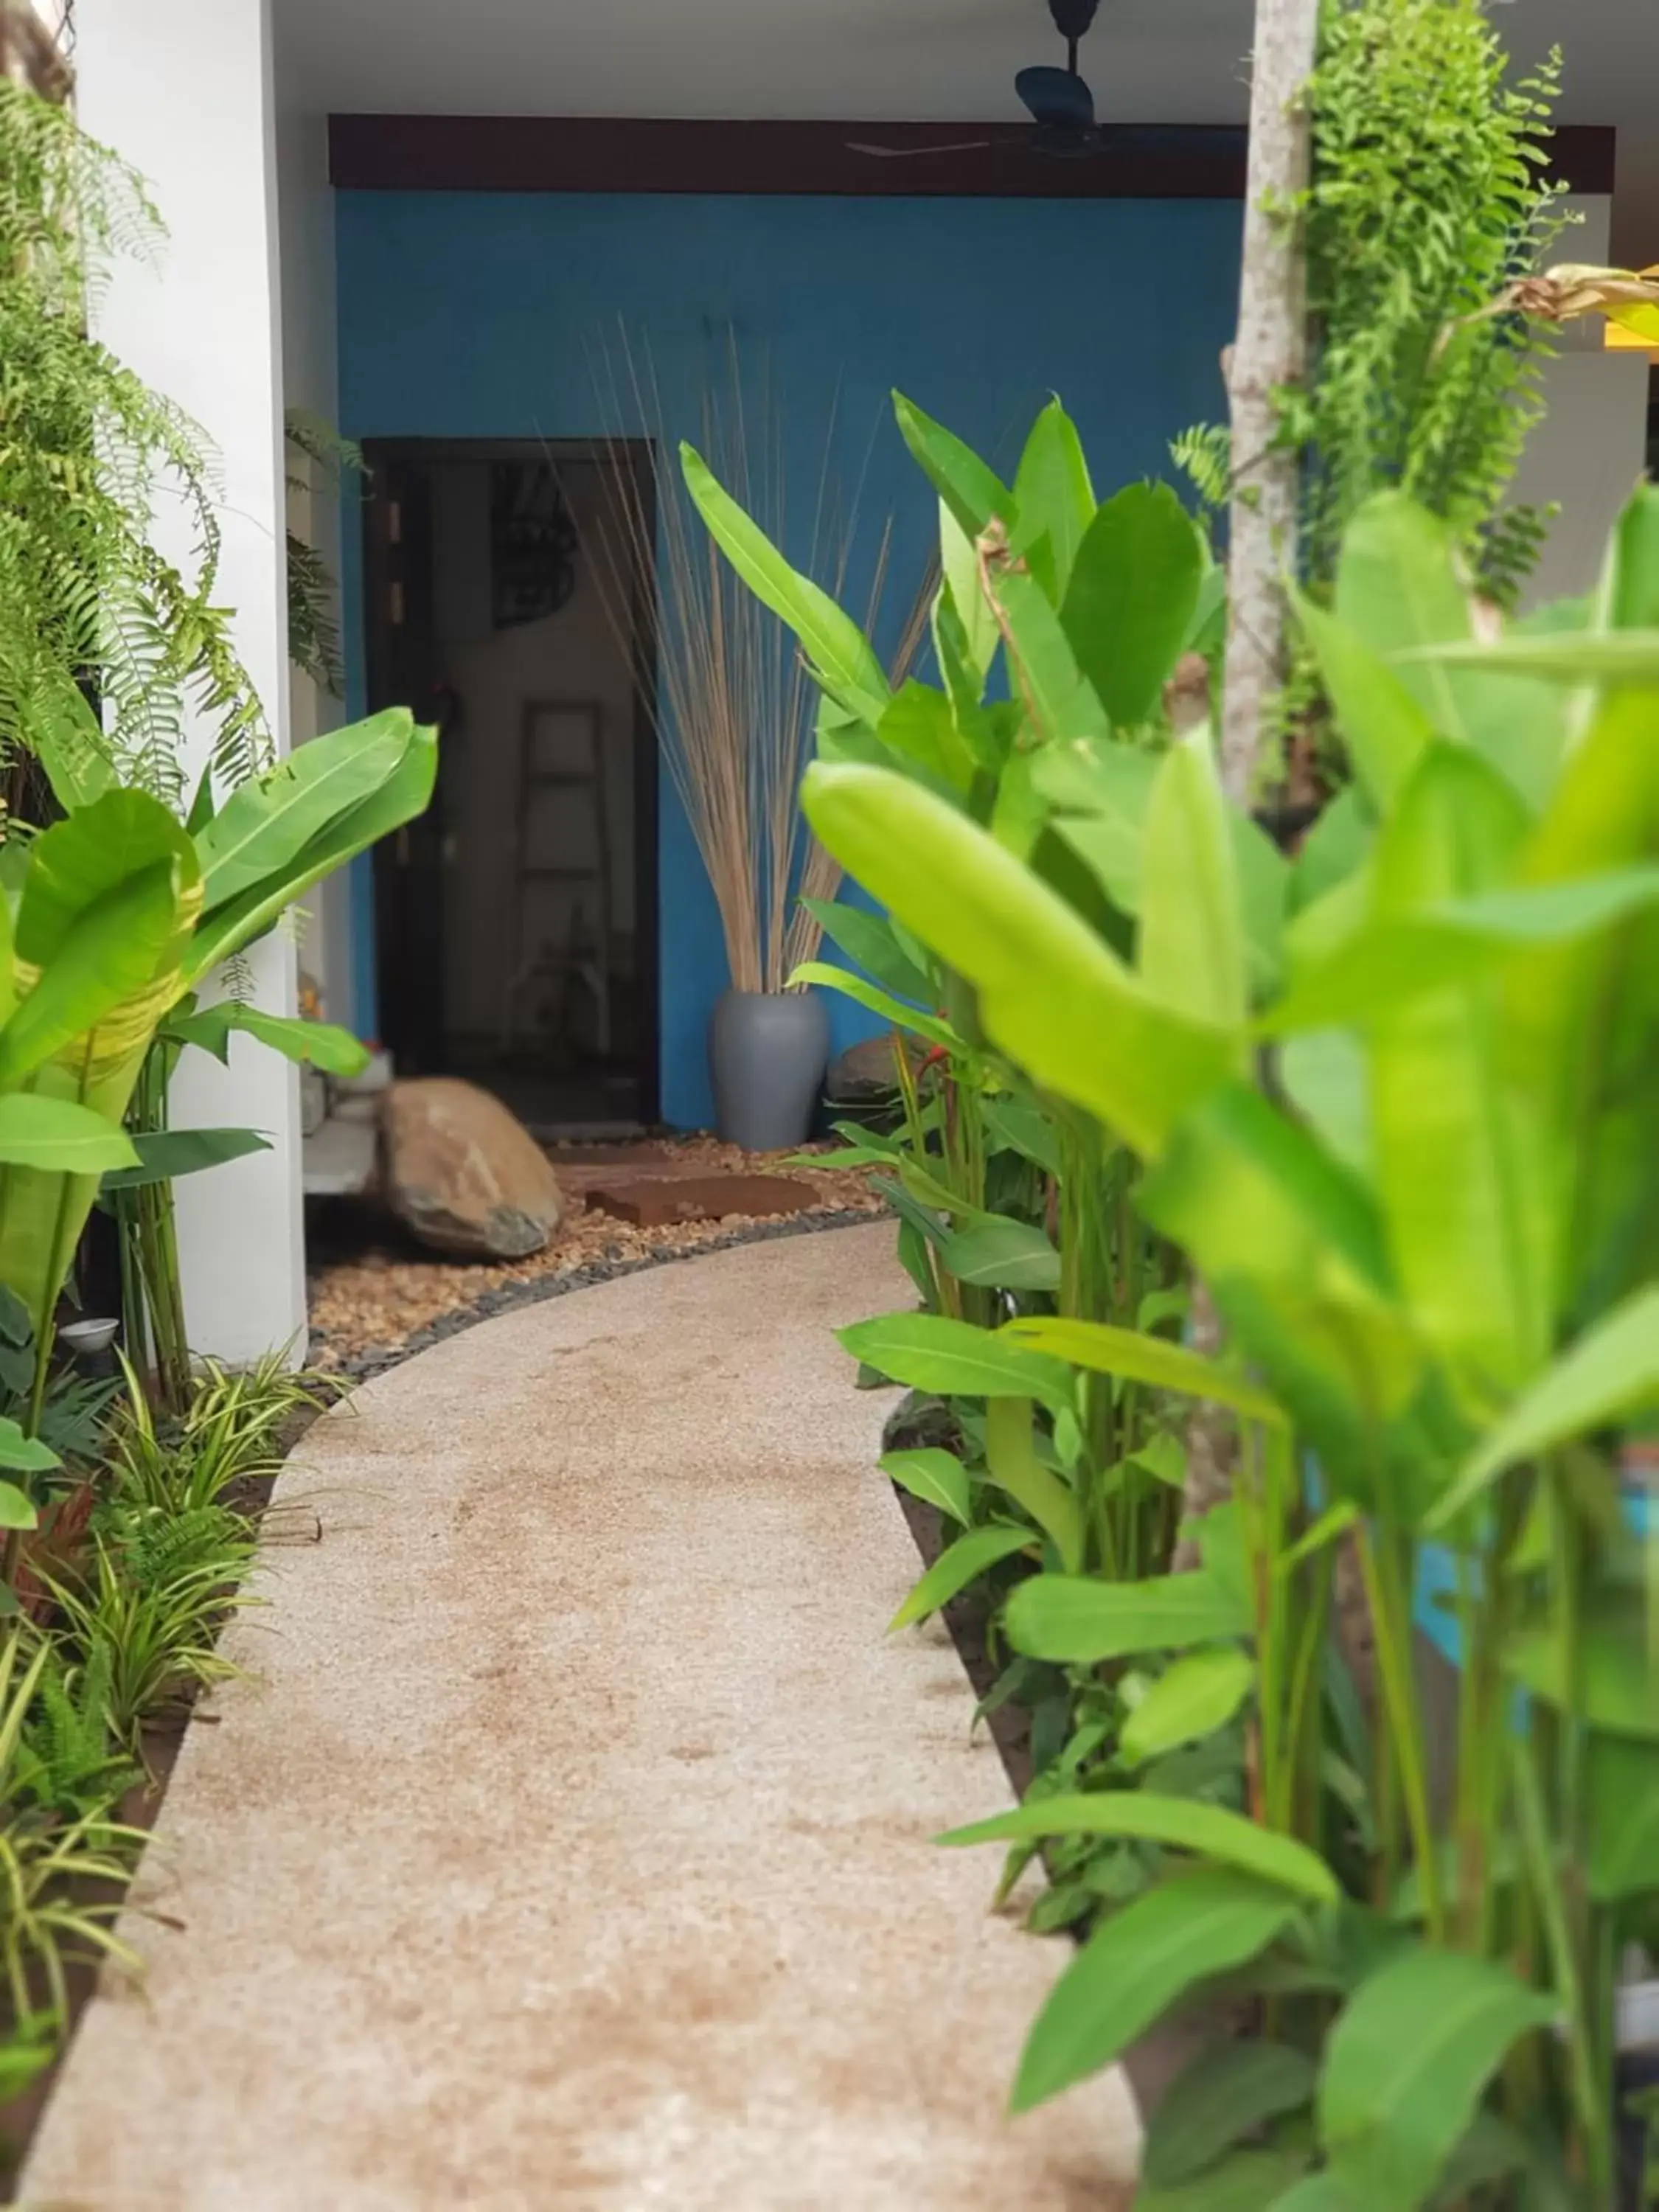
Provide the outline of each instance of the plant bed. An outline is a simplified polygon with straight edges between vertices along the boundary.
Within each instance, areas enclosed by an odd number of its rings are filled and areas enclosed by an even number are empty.
[[[73,1878],[55,1893],[58,1901],[112,1927],[143,1869],[149,1836],[159,1819],[190,1726],[216,1724],[216,1716],[199,1710],[205,1683],[180,1679],[137,1729],[132,1764],[137,1773],[100,1815],[123,1863],[120,1879]],[[16,2182],[85,2012],[107,1966],[121,1964],[88,1948],[70,1946],[64,1956],[64,2002],[56,2024],[54,2055],[22,2086],[0,2096],[0,2204],[15,2202]],[[262,1530],[277,1475],[329,1401],[320,1393],[313,1401],[296,1403],[276,1427],[258,1464],[232,1478],[219,1499],[251,1532]],[[36,1583],[27,1609],[40,1629],[61,1632],[66,1625],[49,1591]],[[20,2021],[9,1999],[0,1992],[0,2058],[13,2058],[19,2051]],[[81,1512],[82,1556],[54,1541],[50,1571],[55,1577],[73,1573],[83,1557],[93,1516]],[[210,1632],[215,1649],[245,1581],[224,1583]],[[149,1908],[143,1916],[161,1925],[178,1925],[166,1913]],[[93,1493],[90,1482],[70,1494],[71,1504]],[[0,2066],[0,2089],[15,2081],[15,2072]]]

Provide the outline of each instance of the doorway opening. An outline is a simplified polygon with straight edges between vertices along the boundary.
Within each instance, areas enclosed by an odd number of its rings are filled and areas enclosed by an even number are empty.
[[[400,1074],[459,1076],[494,1092],[538,1137],[624,1135],[658,1121],[657,750],[652,719],[651,574],[617,579],[597,550],[622,498],[653,518],[652,455],[646,442],[462,441],[366,441],[373,492],[365,507],[368,671],[370,708],[402,702],[441,727],[439,783],[428,814],[375,851],[376,967],[382,1037]]]

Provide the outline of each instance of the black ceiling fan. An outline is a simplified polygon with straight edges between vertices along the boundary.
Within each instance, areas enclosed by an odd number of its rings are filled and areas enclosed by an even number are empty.
[[[1096,19],[1101,0],[1048,0],[1049,11],[1068,48],[1066,66],[1036,65],[1020,70],[1015,79],[1016,92],[1032,116],[1032,126],[1015,137],[913,147],[896,147],[849,141],[849,150],[872,157],[896,160],[982,150],[999,144],[1021,144],[1032,152],[1055,158],[1082,158],[1104,150],[1105,141],[1097,125],[1094,96],[1078,68],[1079,46]]]

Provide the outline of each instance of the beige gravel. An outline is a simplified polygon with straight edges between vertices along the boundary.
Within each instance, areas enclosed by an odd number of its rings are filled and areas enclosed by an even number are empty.
[[[572,1199],[571,1211],[556,1239],[542,1253],[518,1262],[477,1265],[413,1254],[407,1241],[372,1243],[360,1255],[313,1270],[310,1285],[311,1357],[319,1366],[390,1352],[434,1322],[503,1288],[568,1275],[600,1261],[624,1262],[665,1251],[690,1253],[754,1225],[750,1217],[731,1216],[710,1222],[642,1230],[582,1207],[583,1185],[591,1179],[775,1171],[812,1184],[819,1193],[821,1213],[883,1210],[864,1170],[836,1169],[828,1150],[807,1165],[787,1164],[795,1155],[749,1153],[707,1136],[665,1143],[657,1159],[640,1158],[623,1168],[614,1165],[615,1147],[554,1154],[555,1165]]]
[[[24,2179],[23,2202],[100,2212],[1122,2212],[1135,2147],[1127,2094],[1112,2076],[1015,2122],[1005,2098],[1024,2030],[1065,1953],[987,1913],[995,1855],[940,1851],[933,1836],[1008,1802],[994,1749],[969,1734],[970,1692],[943,1632],[883,1632],[918,1563],[901,1514],[872,1465],[886,1398],[856,1392],[830,1329],[903,1297],[889,1223],[734,1249],[522,1309],[448,1340],[388,1374],[313,1429],[277,1496],[317,1503],[325,1540],[272,1555],[269,1611],[232,1629],[234,1652],[263,1674],[221,1695],[222,1725],[189,1732],[140,1889],[184,1927],[127,1926],[152,1958],[147,1998],[112,1990],[89,2008]]]

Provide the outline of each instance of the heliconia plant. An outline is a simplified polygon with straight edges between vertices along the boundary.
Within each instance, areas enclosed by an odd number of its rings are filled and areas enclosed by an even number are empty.
[[[844,1129],[901,1216],[900,1254],[931,1320],[871,1322],[847,1340],[872,1369],[951,1401],[981,1482],[951,1522],[967,1528],[910,1602],[928,1612],[1017,1547],[1007,1531],[979,1528],[981,1499],[1018,1499],[1032,1541],[1055,1510],[1066,1522],[1067,1556],[1115,1573],[1144,1573],[1168,1561],[1179,1516],[1182,1450],[1159,1392],[1083,1382],[1052,1432],[999,1416],[987,1433],[977,1388],[951,1351],[1010,1311],[1177,1330],[1185,1304],[1178,1261],[1131,1212],[1133,1157],[1093,1121],[1044,1098],[986,1043],[952,971],[892,917],[844,902],[814,908],[849,968],[814,961],[795,977],[841,991],[915,1039],[926,1059],[896,1056],[901,1126],[890,1133]],[[795,629],[823,686],[819,759],[882,762],[982,823],[1000,843],[1081,885],[1092,880],[1054,811],[1071,763],[1044,749],[1061,719],[1085,703],[1088,728],[1133,730],[1142,744],[1120,749],[1125,774],[1143,797],[1170,727],[1165,692],[1183,656],[1200,673],[1220,646],[1220,578],[1202,533],[1167,487],[1140,484],[1097,501],[1074,426],[1057,402],[1038,415],[1010,486],[919,408],[898,399],[899,428],[939,490],[940,580],[930,629],[939,682],[890,686],[862,632],[819,588],[789,569],[689,448],[684,458],[688,484],[721,546],[774,611]],[[941,1454],[897,1449],[888,1471],[937,1504]],[[981,588],[981,563],[1006,574],[1024,611],[1013,634]],[[1253,864],[1277,867],[1270,843],[1247,823]],[[1109,635],[1121,642],[1107,656],[1093,642]],[[1001,537],[979,542],[992,513]]]
[[[800,635],[825,694],[823,744],[803,796],[815,832],[948,983],[953,1024],[1010,1083],[1081,1118],[1132,1160],[1135,1215],[1203,1275],[1227,1328],[1225,1360],[1077,1316],[1022,1312],[994,1328],[921,1313],[851,1332],[853,1349],[890,1376],[976,1391],[1013,1475],[968,1542],[1028,1559],[1002,1623],[1017,1653],[1111,1687],[1114,1739],[1082,1780],[952,1840],[1093,1842],[1105,1909],[1032,2031],[1014,2095],[1030,2106],[1115,2057],[1174,2008],[1220,1990],[1249,2000],[1252,2033],[1204,2055],[1152,2130],[1143,2204],[1188,2207],[1611,2206],[1618,2181],[1616,1994],[1628,1948],[1659,1943],[1659,1696],[1646,1558],[1620,1477],[1625,1441],[1659,1394],[1659,493],[1640,492],[1618,528],[1598,592],[1487,639],[1443,525],[1393,493],[1363,507],[1346,534],[1332,605],[1297,609],[1355,778],[1290,860],[1224,797],[1207,727],[1152,750],[1109,699],[1121,672],[1158,659],[1133,593],[1070,629],[1051,592],[1068,559],[1086,574],[1082,500],[1025,502],[914,412],[905,426],[960,540],[940,591],[942,707],[884,700],[838,611],[802,597],[689,465],[714,532]],[[1240,1442],[1231,1502],[1204,1522],[1194,1571],[1122,1579],[1081,1549],[1088,1504],[1066,1449],[1082,1376],[1194,1394],[1231,1410]],[[1459,1662],[1449,1712],[1425,1701],[1415,1657],[1420,1590],[1443,1585]],[[1335,1574],[1344,1549],[1357,1561],[1375,1653],[1360,1660],[1339,1633]],[[1012,712],[989,708],[973,637],[1004,654]]]
[[[157,800],[118,787],[94,716],[73,691],[55,717],[31,731],[39,757],[67,817],[33,846],[16,921],[19,961],[37,960],[40,870],[73,870],[76,884],[97,884],[124,860],[173,868],[177,890],[162,957],[151,962],[142,992],[104,1024],[94,1041],[69,1043],[67,1068],[36,1078],[48,1090],[70,1085],[94,1112],[130,1124],[127,1137],[107,1161],[108,1193],[120,1218],[128,1346],[136,1359],[149,1337],[164,1392],[179,1403],[189,1389],[189,1368],[170,1194],[171,1179],[264,1146],[256,1132],[168,1130],[166,1090],[179,1052],[192,1045],[226,1057],[234,1034],[343,1074],[359,1071],[368,1055],[359,1042],[336,1026],[274,1016],[232,999],[201,1003],[217,971],[272,927],[311,885],[424,810],[436,778],[436,735],[398,708],[320,738],[235,791],[216,809],[209,774],[184,824]],[[51,1347],[50,1315],[100,1182],[94,1173],[69,1197],[52,1181],[15,1180],[0,1195],[0,1279],[17,1291],[35,1316],[42,1382]]]

